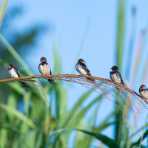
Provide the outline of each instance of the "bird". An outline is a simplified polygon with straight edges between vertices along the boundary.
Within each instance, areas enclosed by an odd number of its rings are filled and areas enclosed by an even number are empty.
[[[8,72],[12,78],[20,78],[20,75],[17,69],[14,65],[10,64],[9,64],[8,68]],[[22,86],[24,87],[28,87],[28,86],[25,82],[21,81]]]
[[[110,74],[110,79],[117,84],[121,84],[124,85],[124,81],[123,81],[120,71],[119,73],[119,69],[118,66],[114,65],[115,66],[112,66]]]
[[[83,59],[79,59],[76,64],[75,67],[78,73],[80,73],[80,75],[83,75],[92,76],[89,69],[88,68],[85,61]],[[94,79],[89,77],[86,78],[89,80],[94,81]]]
[[[19,78],[20,76],[20,75],[17,69],[14,65],[10,64],[9,63],[8,70],[8,71],[11,77],[14,78]]]
[[[46,76],[52,75],[52,73],[48,63],[47,62],[47,58],[45,57],[41,57],[40,59],[40,63],[38,67],[39,72],[43,75],[48,75]],[[53,80],[52,79],[48,79],[49,82],[53,82]]]
[[[139,93],[141,97],[142,97],[146,100],[148,101],[148,87],[147,89],[146,85],[142,84],[139,89]]]

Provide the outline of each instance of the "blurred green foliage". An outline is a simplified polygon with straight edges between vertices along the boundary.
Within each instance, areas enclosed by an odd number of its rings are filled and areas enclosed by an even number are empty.
[[[134,138],[137,134],[130,136],[131,130],[128,123],[128,114],[131,112],[127,106],[128,104],[125,99],[124,103],[119,101],[121,97],[120,92],[116,93],[115,106],[111,112],[98,124],[96,124],[99,108],[106,97],[106,92],[104,89],[100,94],[95,96],[87,105],[84,105],[89,99],[94,92],[94,88],[89,90],[80,96],[71,108],[68,107],[67,91],[62,83],[63,82],[57,82],[53,85],[46,83],[42,85],[38,82],[32,84],[28,83],[30,89],[25,89],[18,83],[4,84],[0,88],[0,148],[45,148],[49,147],[56,148],[82,148],[97,147],[124,148],[128,148],[147,147],[142,145],[142,141],[148,137],[148,131],[145,131],[142,137]],[[5,57],[5,61],[1,60],[1,64],[4,65],[8,62],[13,58],[18,64],[23,66],[26,74],[30,74],[32,72],[21,56],[24,48],[28,49],[34,45],[38,36],[43,31],[42,26],[35,25],[20,33],[14,32],[8,28],[9,23],[20,14],[22,13],[22,9],[17,7],[7,11],[9,13],[5,15],[5,19],[1,19],[3,22],[0,35],[1,48],[0,53],[1,59]],[[119,4],[117,23],[116,63],[122,68],[123,57],[124,35],[125,26],[124,24],[125,18],[125,5],[123,0],[121,0]],[[60,73],[62,69],[60,58],[57,51],[56,46],[54,46],[54,72]],[[113,126],[115,127],[113,131],[116,136],[111,138],[107,135],[103,134],[103,131]],[[3,7],[1,14],[0,19],[4,16],[4,9]],[[69,140],[74,132],[73,141],[69,143]],[[85,118],[88,112],[90,113],[89,120]],[[148,126],[147,122],[143,127],[144,131]],[[95,139],[101,143],[94,142]],[[11,55],[11,59],[9,59],[9,55]]]

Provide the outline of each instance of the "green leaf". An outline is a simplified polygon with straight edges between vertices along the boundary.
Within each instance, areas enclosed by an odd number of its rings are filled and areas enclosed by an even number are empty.
[[[7,113],[15,116],[22,121],[31,128],[35,128],[35,124],[31,121],[33,120],[31,120],[24,115],[13,108],[10,107],[2,104],[0,104],[0,108],[1,108],[7,112]]]
[[[142,141],[147,138],[148,140],[148,130],[146,130],[142,137],[141,137],[135,142],[131,144],[130,148],[136,147],[140,147]]]
[[[0,4],[0,27],[2,25],[2,21],[4,17],[7,7],[8,3],[8,0],[2,0],[2,2]]]
[[[100,124],[92,130],[96,131],[94,132],[100,132],[110,126],[114,124],[116,122],[112,121],[109,121],[113,116],[114,118],[115,112],[111,112],[110,114],[106,116],[104,120],[102,120]]]
[[[118,8],[117,19],[117,23],[116,38],[116,55],[117,53],[116,58],[116,62],[120,68],[122,67],[123,57],[124,42],[125,30],[125,0],[119,0],[118,3]]]
[[[58,83],[55,88],[56,90],[55,91],[56,95],[54,95],[58,97],[59,98],[55,100],[59,101],[57,103],[57,108],[59,105],[59,109],[57,109],[57,112],[59,110],[59,116],[60,114],[59,119],[61,123],[58,124],[62,125],[60,124],[64,121],[66,114],[65,113],[67,110],[67,92],[61,83]]]
[[[99,133],[106,129],[107,128],[113,125],[114,123],[115,122],[109,120],[113,117],[113,115],[116,113],[112,112],[110,114],[105,117],[105,119],[103,119],[101,123],[100,122],[98,126],[96,126],[96,121],[92,127],[89,127],[88,124],[89,124],[87,121],[87,130],[89,128],[92,132]],[[82,142],[83,143],[83,147],[89,147],[91,144],[93,140],[93,137],[88,137],[88,135],[83,136],[83,139],[80,141],[80,136],[78,135],[76,136],[78,143],[76,147],[80,146],[79,145],[79,141]],[[88,120],[91,122],[91,119]],[[97,121],[97,118],[96,119]]]
[[[75,129],[78,131],[93,137],[97,139],[110,148],[118,148],[118,145],[117,145],[116,141],[102,134],[96,133],[81,129]]]
[[[57,44],[54,44],[53,49],[54,65],[54,69],[52,70],[56,73],[60,73],[62,71],[62,67],[61,58],[59,54],[57,48],[58,50]]]
[[[0,148],[5,148],[6,146],[7,141],[7,137],[8,133],[7,135],[8,131],[6,129],[2,128],[1,130],[0,128]]]
[[[116,142],[116,141],[102,134],[97,133],[88,131],[83,129],[71,128],[62,128],[64,129],[59,129],[53,132],[51,132],[49,136],[52,137],[50,136],[65,134],[66,132],[75,131],[80,132],[84,134],[86,134],[93,137],[94,138],[95,138],[100,141],[105,145],[109,147],[110,148],[119,148],[119,147]]]
[[[8,42],[2,34],[0,34],[0,41],[2,41],[2,42],[5,46],[6,48],[4,49],[8,50],[9,53],[22,65],[24,69],[27,74],[31,74],[32,73],[30,69],[29,70],[28,66],[23,59],[16,51]]]
[[[85,114],[90,110],[88,109],[92,109],[90,108],[104,97],[104,93],[101,94],[94,99],[83,108],[74,116],[69,124],[70,127],[76,126],[75,127],[79,125],[80,121],[84,118]],[[68,122],[67,125],[68,127]]]
[[[132,138],[136,136],[138,136],[136,135],[148,128],[148,123],[145,124],[135,132],[129,137]]]
[[[19,94],[23,94],[21,95],[25,94],[25,91],[23,87],[21,87],[21,86],[18,82],[14,82],[12,83],[8,83],[8,84],[13,90],[14,91]]]
[[[88,131],[86,130],[74,128],[62,128],[64,129],[59,129],[53,132],[51,132],[49,136],[51,137],[52,136],[56,135],[65,134],[66,132],[73,131],[82,132],[80,133],[86,134],[93,137],[94,138],[98,139],[100,141],[107,146],[111,148],[119,148],[115,140],[112,139],[102,134],[97,133]]]
[[[85,125],[86,123],[86,128],[89,129],[94,132],[94,128],[96,125],[98,118],[98,114],[102,101],[98,101],[95,106],[95,108],[91,115],[90,116],[87,120],[85,124],[85,122],[81,125],[83,126],[83,124]],[[93,137],[91,137],[87,135],[78,134],[75,136],[75,140],[76,142],[75,147],[79,147],[80,145],[84,147],[90,147],[91,143],[92,145]],[[87,122],[88,121],[90,122]]]
[[[82,95],[74,105],[68,114],[68,115],[63,124],[62,123],[63,126],[61,127],[65,127],[70,121],[73,117],[77,111],[79,109],[86,99],[88,99],[90,95],[91,95],[94,90],[95,89],[91,89],[89,90]]]

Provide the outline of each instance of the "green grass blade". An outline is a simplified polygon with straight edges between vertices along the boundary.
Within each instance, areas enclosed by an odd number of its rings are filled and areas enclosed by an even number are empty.
[[[54,115],[54,119],[55,117],[57,121],[60,120],[60,116],[62,112],[61,105],[60,105],[62,101],[62,106],[67,102],[64,102],[64,100],[62,100],[64,95],[63,94],[62,88],[64,90],[62,87],[64,87],[61,84],[61,82],[54,82],[56,83],[52,86],[54,87],[51,87],[51,94],[50,92],[51,96],[50,94],[51,99],[49,100],[51,100],[51,104],[54,104],[51,107],[51,113],[53,117]],[[58,52],[58,48],[56,43],[54,43],[53,46],[53,54],[54,60],[53,58],[54,63],[53,61],[54,67],[52,69],[53,73],[61,73],[62,69],[62,64],[60,56]]]
[[[148,123],[147,123],[144,125],[139,129],[130,136],[130,138],[132,138],[136,136],[138,135],[136,134],[138,134],[142,131],[143,131],[148,128]]]
[[[60,126],[64,120],[66,116],[65,112],[67,111],[67,93],[63,86],[62,86],[61,82],[56,82],[56,85],[54,87],[55,89],[54,90],[56,98],[57,104],[56,106],[57,110],[56,111],[58,115],[59,113],[59,117],[60,123],[59,122]]]
[[[74,128],[61,128],[63,129],[59,129],[55,131],[50,133],[49,135],[51,138],[51,136],[64,134],[71,131],[75,131],[80,132],[84,134],[86,134],[93,137],[94,138],[98,139],[100,141],[107,146],[111,148],[118,148],[118,146],[115,140],[112,139],[102,134],[97,133],[88,131],[86,130]]]
[[[20,84],[16,82],[17,83],[11,83],[7,84],[11,87],[12,90],[19,94],[23,94],[21,95],[25,94],[25,91],[23,87],[22,88]]]
[[[141,147],[141,144],[143,140],[147,138],[148,140],[148,130],[146,130],[142,137],[141,137],[135,142],[131,144],[130,148],[134,148],[133,147],[135,148],[136,147]]]
[[[96,125],[98,118],[98,114],[102,101],[101,101],[97,102],[97,103],[94,110],[90,116],[88,120],[89,122],[88,121],[86,127],[92,131],[94,131],[94,127],[96,127]],[[78,147],[78,146],[83,144],[83,147],[89,147],[91,144],[93,140],[93,137],[91,137],[87,135],[83,135],[82,140],[78,140],[80,139],[82,139],[78,137],[82,135],[78,134],[77,133],[76,139],[75,137],[76,141],[78,141],[76,146]]]
[[[89,97],[92,93],[94,89],[90,89],[90,90],[84,93],[78,100],[74,105],[70,111],[67,117],[62,125],[64,125],[61,127],[65,127],[70,121],[75,114],[76,112],[84,102],[85,100],[89,98]]]
[[[1,128],[0,131],[0,148],[5,148],[6,147],[7,139],[7,135],[8,131],[4,128]]]
[[[115,47],[116,49],[116,53],[115,57],[116,63],[120,68],[122,71],[123,55],[124,48],[125,34],[125,7],[126,3],[125,5],[125,0],[119,0],[118,2],[117,19],[117,24],[116,29],[117,27],[116,34],[116,43]],[[115,117],[115,128],[114,130],[115,138],[117,141],[117,143],[120,143],[121,141],[121,130],[123,123],[123,117],[122,119],[123,114],[121,110],[119,113],[118,111]],[[118,106],[115,101],[115,110],[119,109],[118,108]],[[116,95],[116,101],[118,96],[119,95]]]
[[[121,68],[122,67],[123,55],[124,44],[125,30],[125,1],[123,0],[119,0],[118,3],[118,9],[117,16],[118,14],[117,19],[117,24],[116,39],[116,47],[115,45],[116,49],[116,61],[117,65]]]
[[[0,103],[0,108],[1,108],[7,112],[7,113],[15,116],[22,121],[31,128],[35,128],[35,124],[31,121],[33,120],[31,120],[21,113],[14,109],[8,106],[1,104]]]
[[[0,41],[4,44],[6,48],[4,49],[8,50],[8,51],[16,60],[17,61],[21,64],[26,72],[27,73],[29,74],[32,73],[30,69],[29,69],[27,65],[23,59],[16,51],[8,42],[1,33],[0,35]]]
[[[118,146],[115,140],[112,139],[102,134],[92,132],[85,130],[79,129],[75,129],[78,131],[93,137],[97,139],[102,142],[102,143],[110,148],[118,148]]]
[[[104,120],[102,120],[102,121],[98,126],[93,129],[96,133],[97,131],[97,133],[102,131],[108,127],[114,124],[114,121],[109,121],[110,119],[114,117],[115,113],[116,112],[111,112],[110,114],[106,116]]]
[[[96,122],[92,123],[94,124],[92,125],[89,126],[89,125],[91,122],[92,120],[90,119],[88,120],[90,123],[87,123],[86,127],[84,128],[86,128],[92,131],[92,132],[99,133],[106,129],[107,128],[113,125],[114,123],[115,122],[109,120],[113,117],[112,114],[114,113],[107,115],[103,121],[98,125],[96,127]],[[85,135],[81,136],[80,134],[77,134],[77,138],[76,136],[78,142],[76,143],[78,143],[76,147],[79,147],[80,144],[82,146],[83,143],[83,147],[88,147],[92,144],[93,140],[93,137],[87,136],[89,135]],[[95,119],[97,120],[97,116]],[[98,102],[101,103],[101,102],[102,101]],[[96,107],[98,107],[97,105]],[[98,117],[98,114],[97,115]],[[81,139],[83,140],[80,140]]]
[[[102,99],[104,97],[104,93],[98,96],[89,103],[87,104],[89,105],[87,105],[78,112],[77,113],[72,119],[70,123],[69,124],[70,127],[79,127],[79,124],[82,119],[84,119],[85,114],[90,110],[92,106]],[[68,127],[68,124],[67,125]]]
[[[2,2],[0,4],[0,27],[1,27],[4,16],[8,5],[8,0],[2,0]]]
[[[54,66],[53,71],[56,73],[58,73],[62,72],[62,67],[61,58],[58,52],[58,49],[57,44],[54,44],[53,49],[53,54],[54,60],[53,58],[54,62]]]

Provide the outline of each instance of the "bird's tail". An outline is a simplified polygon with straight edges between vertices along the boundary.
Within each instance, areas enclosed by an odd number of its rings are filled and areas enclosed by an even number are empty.
[[[87,78],[89,81],[95,82],[95,80],[90,73]]]
[[[93,82],[95,82],[95,79],[93,78],[87,77],[87,79]]]
[[[22,86],[22,87],[27,88],[30,86],[26,83],[22,81],[20,82]]]
[[[48,81],[50,84],[54,84],[56,82],[52,79],[48,79]]]
[[[56,83],[55,82],[53,78],[49,78],[51,79],[48,79],[48,82],[52,84]],[[50,74],[52,77],[52,73],[50,69]]]

